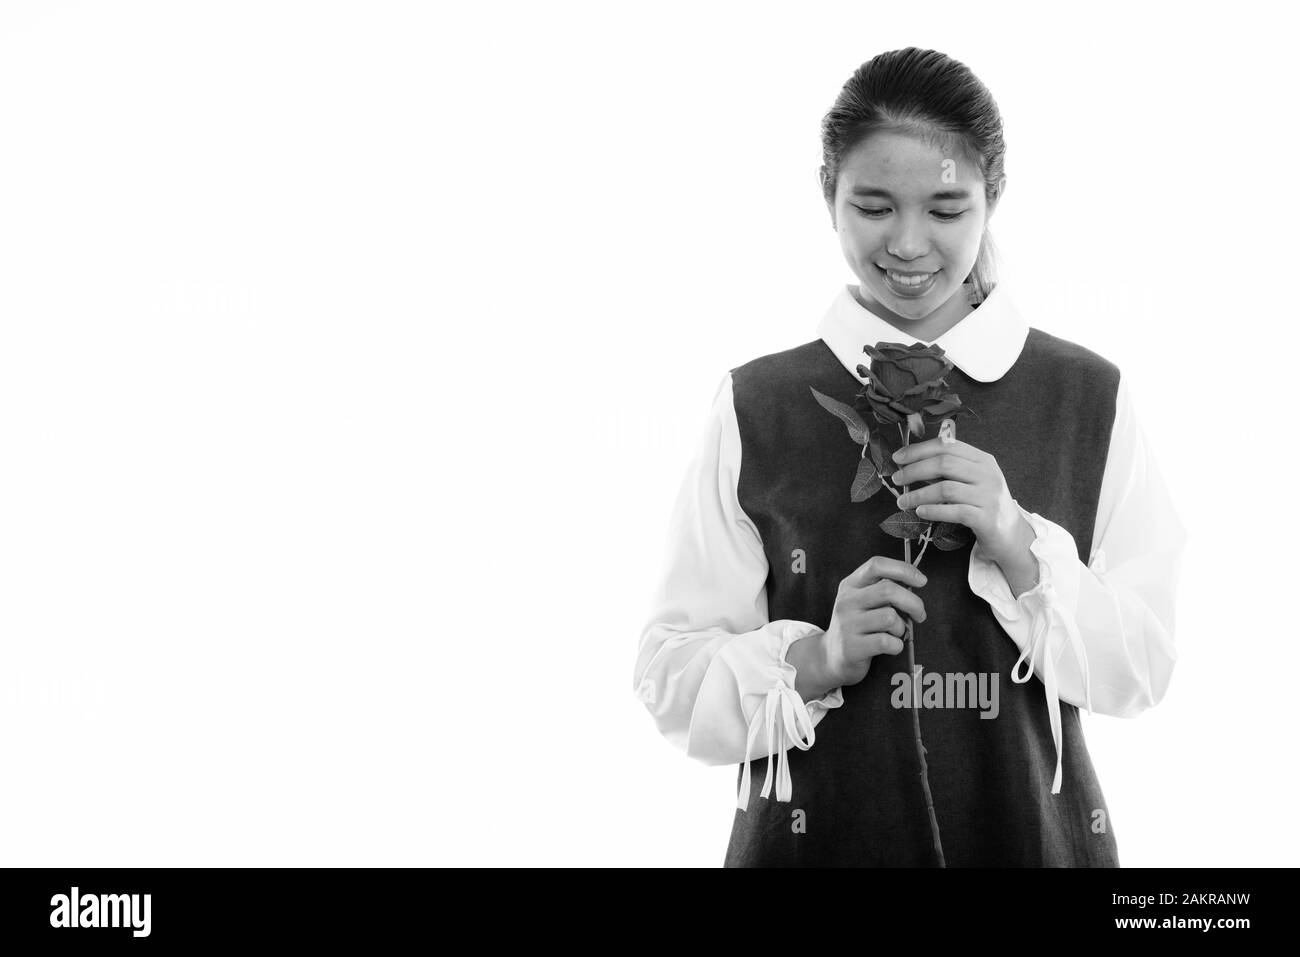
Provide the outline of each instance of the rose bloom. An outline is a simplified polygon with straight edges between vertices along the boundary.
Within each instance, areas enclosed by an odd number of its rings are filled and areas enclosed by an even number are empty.
[[[920,414],[923,421],[938,418],[964,409],[943,378],[954,365],[939,345],[883,343],[865,346],[864,350],[872,359],[870,369],[860,364],[857,368],[858,374],[869,381],[864,390],[855,396],[854,407],[859,413],[872,415],[881,424],[907,423],[911,416]]]

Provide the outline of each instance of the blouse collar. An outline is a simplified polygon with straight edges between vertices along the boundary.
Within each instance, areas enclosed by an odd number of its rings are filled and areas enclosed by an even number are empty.
[[[937,344],[963,373],[976,381],[991,382],[1001,378],[1017,360],[1024,346],[1029,327],[1016,308],[1002,282],[998,282],[984,300],[952,328],[928,344]],[[858,302],[849,284],[842,285],[819,324],[818,334],[848,371],[861,382],[866,382],[856,371],[859,364],[869,367],[872,360],[863,352],[863,345],[881,342],[923,342],[891,326]]]

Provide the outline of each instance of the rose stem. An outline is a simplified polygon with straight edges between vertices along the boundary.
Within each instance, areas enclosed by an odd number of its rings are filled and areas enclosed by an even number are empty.
[[[888,490],[895,498],[896,500],[900,497],[900,493],[894,488],[892,480],[882,474],[880,477],[882,486]],[[868,447],[865,443],[863,447],[862,458],[866,457]]]
[[[914,624],[911,616],[906,616],[906,642],[908,654],[909,675],[913,683],[912,707],[914,732],[917,754],[920,766],[920,774],[938,867],[946,868],[932,796],[928,780],[928,767],[925,757],[925,749],[922,742],[919,717],[920,704],[918,700],[920,690],[917,686],[914,644]],[[911,563],[911,538],[904,538],[905,561]],[[904,430],[903,439],[904,448],[910,444],[910,427],[905,423],[900,427]],[[908,486],[904,484],[904,495],[908,490]]]
[[[932,522],[923,536],[924,540],[922,544],[921,549],[914,563],[914,567],[918,567],[922,557],[931,540],[930,534],[934,525]]]

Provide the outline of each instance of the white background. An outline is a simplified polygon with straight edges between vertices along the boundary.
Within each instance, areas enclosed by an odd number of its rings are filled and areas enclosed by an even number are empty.
[[[0,857],[6,865],[721,865],[734,808],[735,768],[705,768],[671,749],[633,694],[633,663],[672,501],[722,374],[748,359],[808,341],[838,284],[851,280],[817,186],[820,119],[854,69],[873,54],[911,44],[937,48],[969,64],[995,94],[1007,126],[1009,190],[992,223],[1007,280],[1030,324],[1095,349],[1130,376],[1140,417],[1192,537],[1180,591],[1177,673],[1164,703],[1136,719],[1084,718],[1125,866],[1296,864],[1293,449],[1296,233],[1293,38],[1269,4],[1048,7],[1014,4],[587,4],[225,3],[5,3],[0,14],[0,769]]]

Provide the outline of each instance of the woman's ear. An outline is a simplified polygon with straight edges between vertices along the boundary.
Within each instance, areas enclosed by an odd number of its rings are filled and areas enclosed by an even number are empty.
[[[822,165],[818,171],[818,180],[821,193],[827,205],[831,218],[832,225],[834,229],[838,229],[837,225],[833,200],[826,198],[826,191],[828,172],[826,166]]]
[[[986,219],[990,218],[995,210],[1005,192],[1007,181],[1007,177],[1004,175],[999,178],[995,188],[993,197],[988,204]]]

